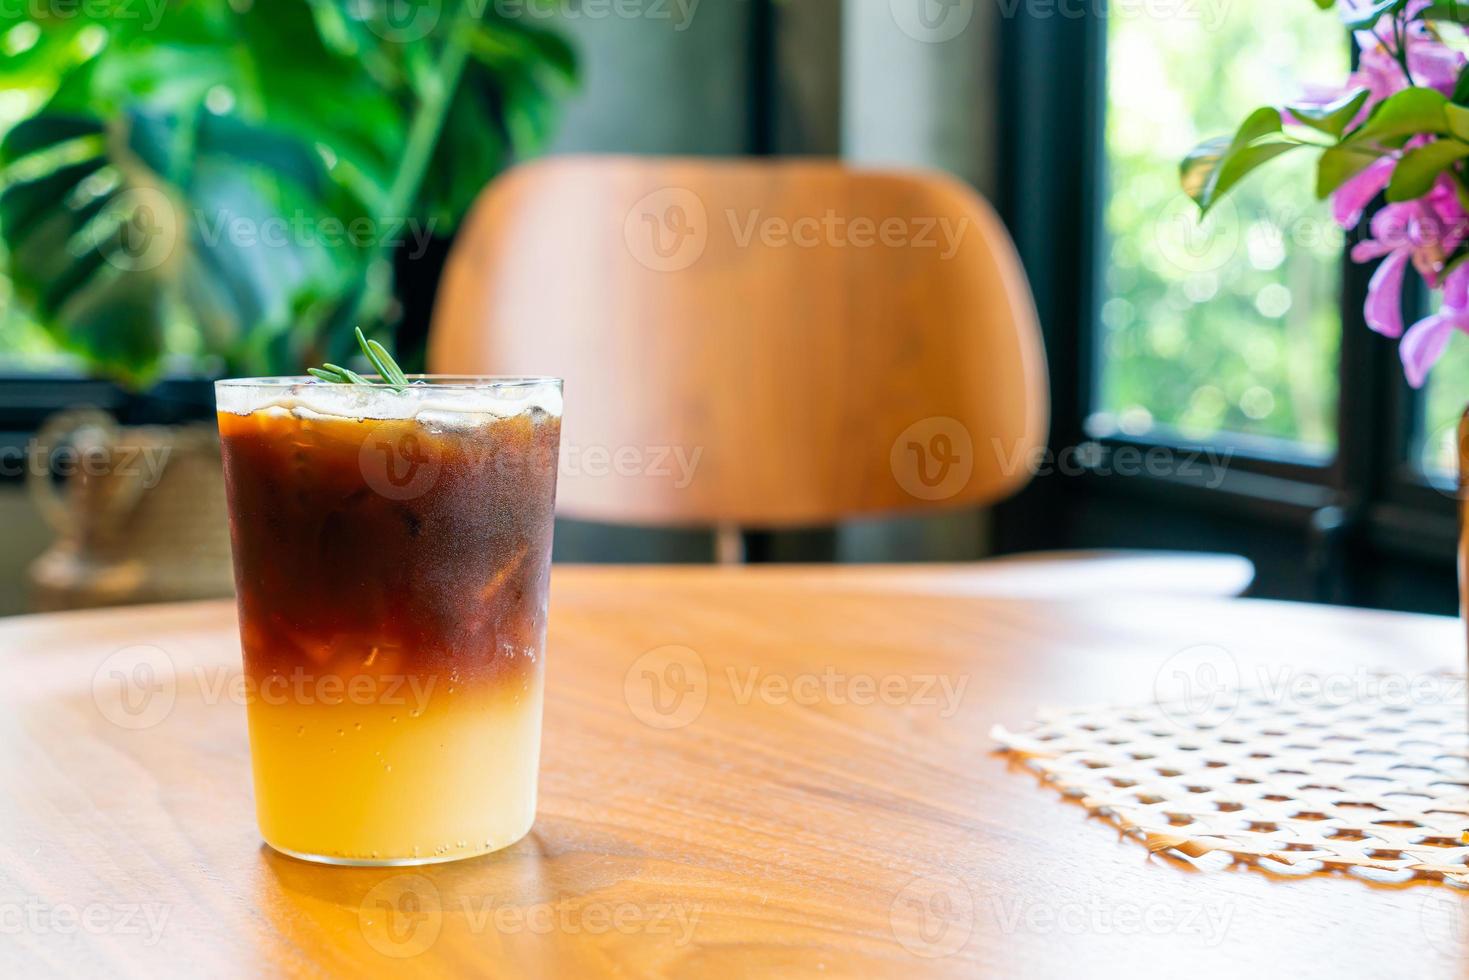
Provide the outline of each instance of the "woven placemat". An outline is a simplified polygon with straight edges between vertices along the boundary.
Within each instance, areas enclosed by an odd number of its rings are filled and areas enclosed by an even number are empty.
[[[1289,698],[1255,691],[1235,692],[1206,704],[1163,702],[1128,708],[1106,707],[1041,711],[1032,727],[1015,733],[997,725],[991,736],[1041,777],[1155,852],[1188,859],[1248,863],[1281,873],[1337,872],[1385,882],[1429,878],[1469,887],[1469,715],[1463,675],[1441,673],[1417,678],[1412,684],[1331,686],[1329,677],[1293,684]]]

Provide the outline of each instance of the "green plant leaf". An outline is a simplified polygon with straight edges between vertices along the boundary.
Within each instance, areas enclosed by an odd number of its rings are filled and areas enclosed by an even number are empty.
[[[1469,156],[1469,143],[1447,138],[1437,140],[1406,152],[1396,165],[1386,192],[1388,202],[1400,202],[1420,197],[1431,189],[1437,176],[1455,162]]]
[[[38,108],[22,100],[22,116],[0,140],[0,252],[19,304],[65,347],[103,370],[135,380],[155,368],[164,349],[163,326],[236,372],[257,374],[299,371],[307,352],[348,358],[355,323],[379,328],[392,313],[392,243],[426,227],[447,235],[488,180],[546,142],[559,100],[576,76],[576,57],[551,17],[506,15],[494,7],[463,7],[418,37],[339,0],[278,4],[194,0],[120,17],[111,3],[93,4],[60,18],[15,11],[0,14],[0,33],[28,20],[41,28],[28,48],[0,56],[0,87],[53,91]],[[124,253],[151,212],[177,212],[179,239],[157,265],[139,269]],[[430,167],[405,165],[405,144],[413,126],[429,133]],[[450,71],[443,54],[457,47],[473,58]],[[440,109],[451,98],[442,124],[426,130],[419,124]],[[365,222],[368,244],[341,231]],[[550,12],[550,0],[530,0]]]
[[[1435,89],[1414,87],[1397,92],[1377,105],[1368,119],[1355,130],[1349,133],[1345,142],[1360,143],[1369,141],[1383,143],[1424,133],[1443,134],[1448,132],[1448,121],[1445,109],[1448,99]]]
[[[105,131],[101,122],[94,118],[78,115],[59,114],[31,117],[22,121],[11,128],[0,142],[0,164],[9,165],[35,152],[52,148],[69,141],[88,137],[101,138]]]
[[[362,351],[383,381],[401,390],[407,385],[406,377],[389,352],[377,341],[367,339],[360,327],[356,327],[355,334]]]
[[[1299,123],[1335,137],[1340,137],[1345,128],[1356,117],[1371,94],[1367,88],[1357,88],[1330,103],[1323,105],[1293,105],[1286,108]]]
[[[1461,139],[1469,140],[1469,107],[1449,103],[1445,107],[1445,113],[1449,133],[1455,137]]]
[[[1381,154],[1366,147],[1340,146],[1324,150],[1318,162],[1315,192],[1318,199],[1324,199],[1344,183],[1379,158]]]
[[[1180,165],[1180,182],[1184,192],[1199,205],[1201,214],[1206,213],[1231,188],[1254,169],[1302,144],[1287,137],[1281,132],[1281,117],[1278,109],[1266,107],[1255,111],[1243,122],[1233,138],[1227,141],[1221,138],[1204,142],[1187,155]]]
[[[1427,20],[1447,21],[1462,24],[1469,24],[1469,4],[1454,2],[1439,2],[1423,9],[1417,15],[1420,19]]]
[[[1460,106],[1469,105],[1469,64],[1459,72],[1450,101],[1451,105]]]

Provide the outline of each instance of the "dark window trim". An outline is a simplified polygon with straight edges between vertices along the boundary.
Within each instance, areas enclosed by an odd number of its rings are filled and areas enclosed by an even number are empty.
[[[214,418],[213,379],[189,377],[167,378],[142,391],[129,390],[112,381],[69,375],[40,373],[19,375],[0,375],[0,457],[9,462],[23,457],[36,431],[53,415],[64,410],[85,407],[101,408],[125,425],[176,424]],[[0,485],[21,481],[25,475],[23,467],[0,465]]]
[[[1106,14],[1094,8],[1075,18],[1006,18],[1000,24],[1000,189],[997,205],[1013,236],[1032,283],[1048,353],[1053,412],[1050,444],[1053,454],[1090,442],[1100,463],[1081,481],[1042,478],[1015,503],[1003,505],[996,526],[999,550],[1068,545],[1064,530],[1037,534],[1035,514],[1063,512],[1069,492],[1127,496],[1202,513],[1216,512],[1303,529],[1326,551],[1346,546],[1411,559],[1446,561],[1453,557],[1458,534],[1453,490],[1418,469],[1413,458],[1413,432],[1424,408],[1403,380],[1394,343],[1368,330],[1361,310],[1373,268],[1342,259],[1340,377],[1337,450],[1331,459],[1290,458],[1248,438],[1225,437],[1218,443],[1235,450],[1224,479],[1207,486],[1173,472],[1120,474],[1111,464],[1119,451],[1145,452],[1161,448],[1178,458],[1200,447],[1165,429],[1143,438],[1087,430],[1101,365],[1094,348],[1100,274],[1105,260],[1099,198],[1105,191]],[[1422,296],[1415,296],[1404,311],[1410,322],[1422,313]]]

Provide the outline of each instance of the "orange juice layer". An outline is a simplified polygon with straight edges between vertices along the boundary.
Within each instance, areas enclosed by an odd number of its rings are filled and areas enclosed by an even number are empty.
[[[248,708],[258,819],[265,840],[279,851],[345,862],[433,862],[469,857],[507,847],[529,832],[535,814],[542,692],[538,671],[509,686],[457,689],[433,683],[432,675],[404,685],[393,697],[366,704],[343,699],[330,703],[255,697]]]

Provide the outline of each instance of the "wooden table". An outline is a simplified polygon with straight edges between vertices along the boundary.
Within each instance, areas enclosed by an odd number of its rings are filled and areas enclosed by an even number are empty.
[[[420,870],[334,869],[299,863],[263,848],[253,825],[243,708],[226,690],[238,659],[232,606],[210,603],[18,618],[0,622],[0,654],[9,670],[0,697],[0,967],[6,975],[379,975],[581,976],[594,975],[1383,976],[1457,976],[1469,952],[1469,897],[1440,885],[1385,886],[1339,877],[1280,878],[1256,870],[1204,871],[1148,853],[991,750],[991,724],[1023,725],[1038,704],[1148,701],[1159,666],[1178,649],[1205,642],[1226,645],[1247,672],[1266,664],[1340,671],[1387,664],[1408,672],[1461,664],[1463,636],[1454,620],[1247,601],[1189,600],[1026,602],[936,587],[931,574],[899,569],[556,569],[540,813],[531,837],[496,856]],[[172,669],[126,691],[108,669],[135,644],[163,650]],[[675,662],[686,667],[681,688],[656,691],[648,677],[678,679]]]

